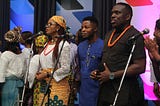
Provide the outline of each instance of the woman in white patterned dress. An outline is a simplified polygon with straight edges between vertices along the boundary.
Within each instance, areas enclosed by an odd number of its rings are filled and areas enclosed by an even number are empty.
[[[34,106],[40,106],[38,105],[42,104],[42,99],[44,96],[45,90],[49,80],[50,80],[50,76],[51,77],[53,78],[50,84],[50,91],[49,96],[47,94],[43,103],[43,106],[48,104],[48,102],[50,106],[54,106],[55,104],[59,106],[66,106],[68,102],[69,91],[70,91],[67,77],[68,77],[70,70],[70,47],[69,43],[62,38],[59,38],[59,35],[61,35],[65,34],[66,24],[66,22],[62,16],[52,16],[49,20],[46,26],[46,34],[50,36],[51,38],[40,55],[39,56],[39,65],[37,65],[37,70],[39,66],[39,70],[38,71],[36,74],[36,83],[34,86]],[[60,56],[57,66],[55,65],[57,61],[59,56]],[[54,72],[53,76],[52,76],[52,72]],[[62,52],[61,49],[61,47],[62,48]],[[31,66],[30,69],[32,69]],[[61,50],[61,54],[60,53]]]

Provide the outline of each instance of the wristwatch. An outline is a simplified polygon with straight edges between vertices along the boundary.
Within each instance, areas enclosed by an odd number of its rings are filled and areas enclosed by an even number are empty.
[[[115,75],[112,71],[109,76],[109,79],[112,80],[115,78]]]

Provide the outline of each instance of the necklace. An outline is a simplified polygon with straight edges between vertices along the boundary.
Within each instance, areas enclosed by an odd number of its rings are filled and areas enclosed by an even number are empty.
[[[44,50],[44,54],[45,56],[49,54],[52,50],[53,51],[55,46],[47,52],[47,50],[49,43],[48,43]]]
[[[121,34],[111,43],[111,41],[113,37],[114,33],[115,35],[116,29],[114,29],[109,39],[108,43],[108,47],[111,47],[117,43],[117,42],[124,34],[131,26],[132,25],[127,26]]]

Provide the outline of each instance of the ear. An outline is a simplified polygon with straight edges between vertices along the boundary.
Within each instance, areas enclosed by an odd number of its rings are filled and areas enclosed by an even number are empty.
[[[57,26],[57,31],[61,30],[60,29],[60,26],[58,24]]]
[[[129,13],[128,15],[127,13],[126,18],[127,21],[131,19],[131,15]]]
[[[94,29],[94,32],[97,32],[98,28],[96,26]]]

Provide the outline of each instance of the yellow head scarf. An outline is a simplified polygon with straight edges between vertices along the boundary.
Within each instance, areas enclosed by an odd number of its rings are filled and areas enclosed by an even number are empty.
[[[66,29],[66,20],[61,16],[51,16],[53,17],[49,18],[58,24],[65,29]]]
[[[47,44],[48,38],[46,35],[40,35],[42,36],[38,36],[35,40],[35,43],[36,47],[45,47],[46,42]]]

